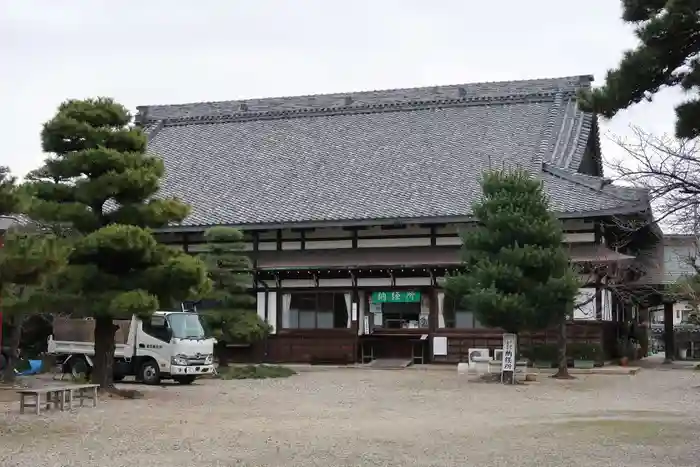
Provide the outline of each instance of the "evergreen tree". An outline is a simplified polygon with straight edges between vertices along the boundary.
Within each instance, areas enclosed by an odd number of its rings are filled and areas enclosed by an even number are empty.
[[[15,177],[11,173],[8,167],[0,166],[0,216],[7,216],[19,213],[22,209],[23,199],[22,193]]]
[[[170,223],[182,221],[188,213],[188,206],[177,200],[156,197],[164,170],[163,162],[159,158],[146,154],[146,137],[140,129],[131,125],[131,116],[125,107],[107,98],[70,100],[60,105],[55,116],[45,124],[41,135],[44,152],[50,153],[43,166],[30,174],[29,183],[34,198],[29,212],[33,219],[69,228],[76,240],[60,282],[62,288],[81,297],[81,311],[95,318],[95,351],[93,381],[106,388],[113,385],[112,365],[115,346],[113,319],[148,315],[159,307],[169,307],[173,300],[184,300],[193,290],[206,286],[206,271],[202,262],[195,258],[157,243],[148,229],[163,227]]]
[[[634,26],[636,35],[640,42],[636,48],[625,53],[617,69],[608,70],[604,86],[582,95],[581,103],[584,109],[591,110],[610,118],[619,111],[643,100],[648,100],[663,87],[680,86],[685,90],[693,92],[692,97],[677,107],[676,135],[680,138],[693,138],[700,135],[700,100],[697,95],[700,85],[700,42],[697,38],[700,34],[700,3],[694,0],[622,0],[624,22]]]
[[[65,265],[69,250],[65,242],[50,233],[38,231],[30,226],[23,229],[13,229],[6,234],[4,246],[0,251],[0,291],[4,315],[12,326],[8,346],[8,360],[6,364],[3,379],[9,383],[14,381],[14,370],[24,321],[30,314],[35,313],[44,308],[47,297],[46,282]]]
[[[202,312],[207,330],[217,339],[216,351],[220,366],[226,366],[225,346],[231,343],[249,343],[266,338],[271,328],[258,315],[254,307],[255,301],[249,292],[252,280],[250,259],[243,252],[243,235],[238,229],[224,227],[214,227],[206,231],[207,250],[204,257],[212,284],[212,292],[205,297],[212,305]]]
[[[560,222],[548,211],[548,203],[541,184],[524,172],[497,171],[485,174],[482,181],[483,199],[473,206],[473,212],[477,225],[462,234],[464,273],[448,278],[447,291],[461,298],[467,309],[473,310],[479,321],[489,327],[500,328],[510,333],[541,330],[563,323],[572,312],[574,301],[579,289],[578,277],[570,265],[568,255],[562,244],[563,236]],[[566,372],[566,339],[560,345]]]
[[[1,166],[0,169],[0,217],[4,217],[13,215],[19,212],[21,208],[21,196],[17,184],[16,177],[12,176],[8,167]],[[12,325],[13,320],[8,314],[3,312],[2,308],[2,303],[0,303],[0,370],[3,370],[10,359],[10,355],[13,351],[8,347],[7,342],[3,337],[6,333],[6,328],[2,325],[7,324]],[[2,248],[4,239],[0,237],[0,248]],[[0,231],[0,236],[4,235]]]

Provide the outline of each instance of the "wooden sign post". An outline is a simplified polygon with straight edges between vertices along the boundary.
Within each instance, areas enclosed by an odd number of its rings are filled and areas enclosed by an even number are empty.
[[[501,382],[505,384],[515,384],[516,355],[517,343],[517,334],[503,333],[503,347],[501,373]]]

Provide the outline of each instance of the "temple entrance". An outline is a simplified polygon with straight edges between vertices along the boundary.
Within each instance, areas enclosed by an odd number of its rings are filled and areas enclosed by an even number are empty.
[[[415,363],[419,364],[427,362],[430,302],[429,297],[416,290],[387,291],[375,291],[368,295],[368,333],[360,338],[361,359],[363,363],[377,362],[372,365],[385,368],[392,367],[401,368]]]

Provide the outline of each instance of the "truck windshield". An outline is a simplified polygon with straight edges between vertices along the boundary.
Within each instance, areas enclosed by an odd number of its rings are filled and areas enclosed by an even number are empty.
[[[201,339],[206,336],[198,315],[194,313],[173,313],[167,315],[168,324],[172,330],[172,337],[184,339],[188,338],[195,339]]]

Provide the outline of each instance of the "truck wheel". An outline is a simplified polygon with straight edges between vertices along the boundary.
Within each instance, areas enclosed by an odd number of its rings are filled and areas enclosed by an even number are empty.
[[[186,376],[184,376],[174,377],[173,380],[182,385],[187,385],[191,384],[196,380],[196,376],[190,375]]]
[[[85,359],[80,357],[73,357],[69,362],[69,370],[73,379],[78,381],[82,381],[86,380],[89,376],[89,367]]]
[[[152,360],[146,360],[142,365],[140,369],[139,375],[139,379],[146,384],[151,385],[156,385],[160,383],[160,373],[158,365],[156,361]]]

